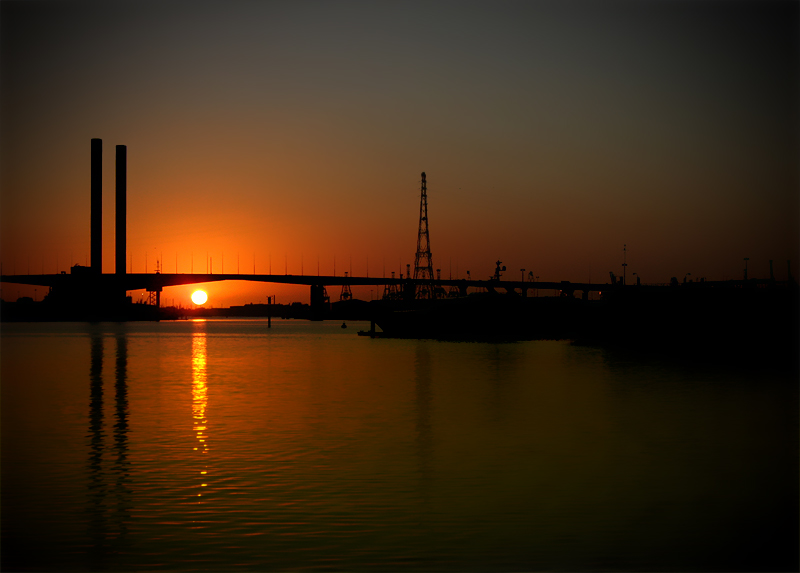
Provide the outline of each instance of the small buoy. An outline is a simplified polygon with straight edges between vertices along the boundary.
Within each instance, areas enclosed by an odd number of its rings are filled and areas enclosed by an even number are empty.
[[[345,322],[343,322],[341,326],[341,328],[347,328],[347,326]]]

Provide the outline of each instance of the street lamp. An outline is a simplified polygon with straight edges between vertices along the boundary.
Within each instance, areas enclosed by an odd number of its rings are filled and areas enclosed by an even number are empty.
[[[748,279],[748,275],[747,262],[749,261],[749,257],[745,257],[744,260],[745,264],[744,275],[744,280],[747,281]]]
[[[525,270],[523,267],[521,270],[520,268],[521,276],[521,282],[524,282],[524,276]]]

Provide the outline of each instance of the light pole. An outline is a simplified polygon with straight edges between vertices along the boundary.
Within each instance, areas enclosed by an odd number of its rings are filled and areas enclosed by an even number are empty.
[[[627,251],[626,244],[624,244],[624,250],[623,248],[624,257],[623,266],[622,264],[623,270],[623,278],[622,285],[625,286],[626,278],[626,266],[627,268],[626,255]]]
[[[521,276],[521,282],[524,282],[524,276],[525,270],[523,267],[521,270],[520,268]]]
[[[748,279],[748,275],[747,262],[749,261],[749,257],[745,257],[744,260],[745,264],[744,275],[744,280],[747,281]]]

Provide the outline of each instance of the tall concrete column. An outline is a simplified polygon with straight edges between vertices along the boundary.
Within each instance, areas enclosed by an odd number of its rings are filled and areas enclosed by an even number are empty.
[[[127,157],[126,153],[127,149],[125,145],[116,145],[116,207],[115,230],[115,273],[118,275],[124,275],[126,266],[126,189]]]
[[[94,274],[102,274],[102,139],[94,138],[91,141],[91,206],[90,229],[90,254],[91,272]]]

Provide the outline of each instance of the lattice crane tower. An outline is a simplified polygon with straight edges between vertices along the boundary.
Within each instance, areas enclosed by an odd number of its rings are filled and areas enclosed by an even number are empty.
[[[342,284],[342,290],[340,296],[340,301],[352,300],[352,292],[350,284]],[[348,272],[344,273],[346,280],[348,277]]]
[[[416,294],[416,298],[425,299],[432,299],[435,297],[433,285],[434,275],[430,247],[427,208],[426,174],[422,171],[421,178],[421,187],[420,214],[417,247],[415,262],[414,281],[419,281]]]

